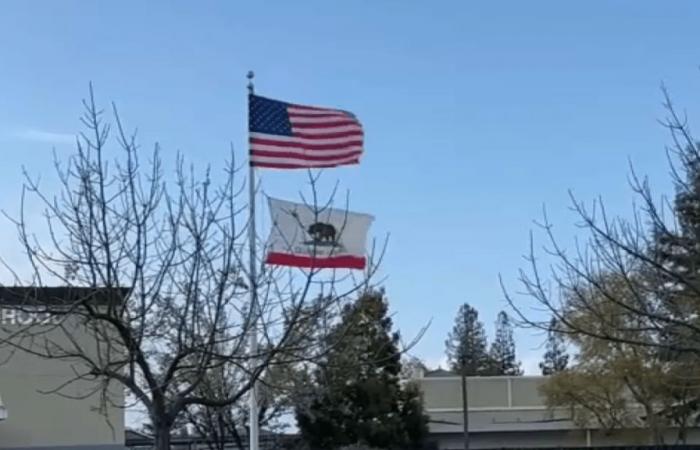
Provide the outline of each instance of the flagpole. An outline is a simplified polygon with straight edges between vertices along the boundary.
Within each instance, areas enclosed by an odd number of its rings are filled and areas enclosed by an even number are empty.
[[[253,165],[249,163],[249,175],[248,179],[249,191],[249,275],[250,277],[249,288],[252,318],[252,322],[249,339],[250,339],[250,366],[253,371],[257,370],[257,361],[258,345],[257,326],[258,322],[257,287],[257,271],[256,244],[255,197],[256,193],[255,178],[255,169]],[[259,437],[257,377],[253,381],[249,398],[249,450],[259,450]],[[253,81],[254,75],[254,71],[249,71],[247,75],[248,83],[247,87],[249,96],[254,94],[254,86]],[[250,122],[250,115],[248,119]]]

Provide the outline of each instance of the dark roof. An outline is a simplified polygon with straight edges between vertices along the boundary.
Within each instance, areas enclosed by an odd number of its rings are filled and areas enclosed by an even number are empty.
[[[454,372],[440,368],[431,371],[427,371],[424,373],[424,377],[453,377],[458,375]]]
[[[142,432],[127,428],[125,431],[125,439],[128,443],[128,441],[147,440],[150,442],[152,441],[152,437]]]
[[[129,294],[129,289],[125,288],[94,288],[63,286],[56,287],[0,287],[0,305],[33,306],[46,306],[69,305],[75,304],[79,302],[88,302],[98,305],[105,305],[115,302],[120,302]]]
[[[279,443],[290,443],[300,439],[297,434],[274,433],[266,430],[261,430],[259,437],[263,448],[270,447],[264,443],[270,444]],[[125,429],[125,443],[126,447],[145,446],[152,445],[154,438],[148,434],[130,429]],[[205,444],[209,441],[205,437],[196,435],[183,436],[171,435],[171,445]],[[248,436],[244,431],[241,436],[244,445],[248,443]],[[229,437],[225,442],[234,443],[233,439]],[[274,447],[279,449],[279,446]]]

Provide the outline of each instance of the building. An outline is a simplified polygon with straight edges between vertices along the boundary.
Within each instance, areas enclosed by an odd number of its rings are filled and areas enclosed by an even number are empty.
[[[67,343],[67,335],[57,327],[42,305],[59,305],[79,296],[93,295],[96,301],[100,301],[99,293],[89,290],[61,288],[33,289],[27,288],[1,288],[0,293],[0,396],[0,449],[115,450],[124,448],[124,429],[123,390],[116,386],[110,391],[109,402],[102,403],[93,382],[79,381],[66,386],[57,393],[56,389],[75,377],[76,361],[48,359],[14,349],[11,344],[18,339],[36,339],[35,345],[42,345],[46,342]],[[83,348],[95,348],[95,342],[91,335],[72,330],[71,334]],[[27,297],[36,301],[35,309],[28,307]],[[65,326],[74,326],[73,330],[79,330],[80,326],[66,322]],[[24,330],[30,330],[34,337],[30,337]]]
[[[547,380],[542,376],[494,377],[468,377],[468,384],[470,447],[474,449],[505,448],[590,447],[651,444],[651,438],[645,429],[630,429],[607,432],[596,427],[582,429],[572,422],[570,410],[566,409],[552,411],[547,408],[538,388]],[[423,372],[417,379],[423,392],[426,411],[429,416],[430,440],[441,450],[460,450],[464,448],[461,378],[450,372],[438,370]],[[700,444],[700,427],[688,430],[687,444]],[[678,429],[668,429],[666,435],[666,444],[676,443]]]

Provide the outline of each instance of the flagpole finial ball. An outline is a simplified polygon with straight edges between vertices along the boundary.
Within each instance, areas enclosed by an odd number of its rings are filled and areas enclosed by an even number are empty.
[[[254,72],[252,71],[248,71],[247,75],[248,83],[247,87],[250,94],[253,94],[254,92],[254,84],[253,86]]]

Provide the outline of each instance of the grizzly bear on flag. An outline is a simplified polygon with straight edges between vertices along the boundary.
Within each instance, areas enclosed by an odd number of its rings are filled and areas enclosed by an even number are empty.
[[[319,222],[316,222],[308,227],[307,231],[313,239],[315,243],[336,243],[336,236],[337,232],[335,227],[331,224]]]

